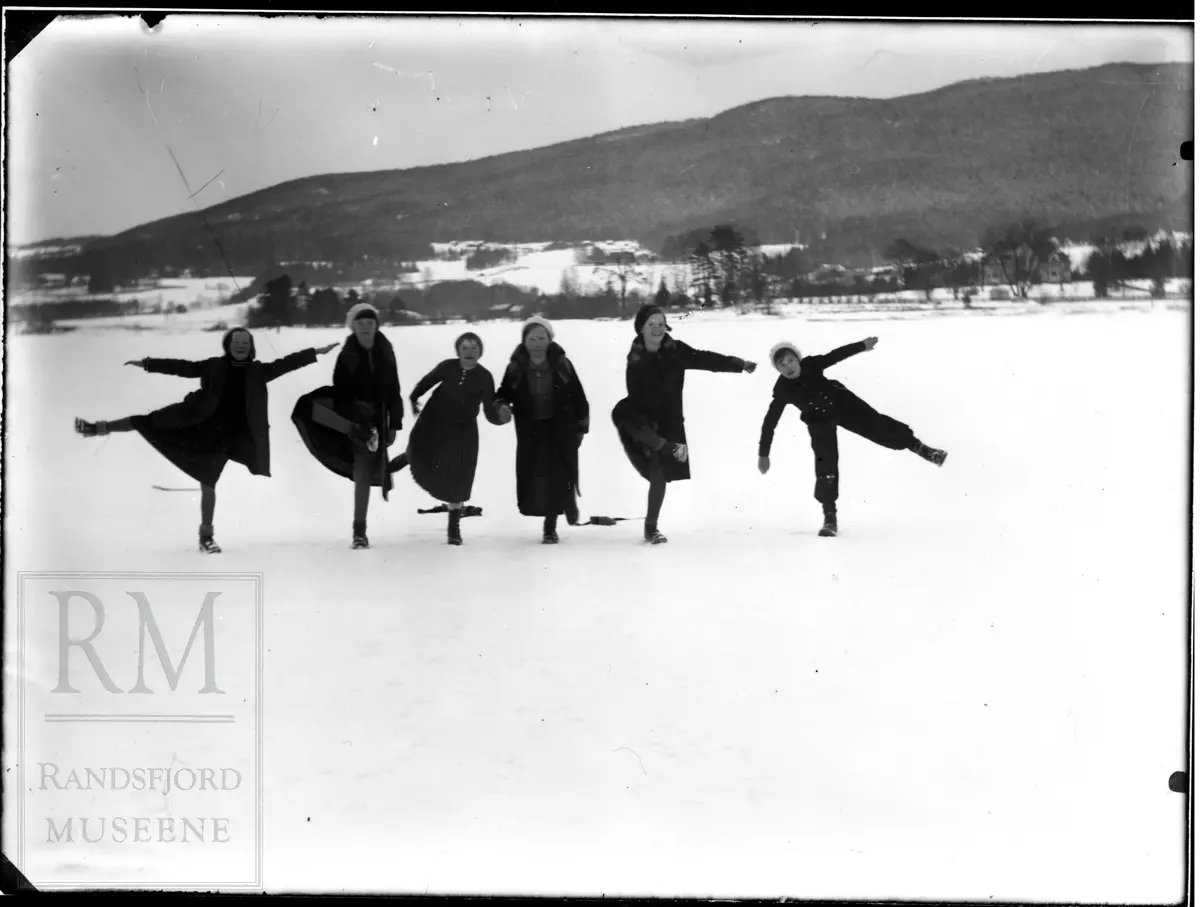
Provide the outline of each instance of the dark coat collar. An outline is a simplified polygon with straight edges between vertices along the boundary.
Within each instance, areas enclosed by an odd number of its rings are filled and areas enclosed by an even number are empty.
[[[530,364],[530,358],[528,352],[523,344],[518,344],[514,350],[509,361],[515,363],[524,368]],[[561,359],[565,358],[565,352],[561,346],[552,341],[547,348],[547,360],[552,366],[556,366]]]

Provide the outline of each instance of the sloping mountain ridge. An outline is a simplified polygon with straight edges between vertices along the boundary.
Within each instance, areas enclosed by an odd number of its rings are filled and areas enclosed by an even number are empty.
[[[1178,160],[1180,142],[1192,137],[1193,66],[1113,64],[1089,69],[959,83],[927,93],[886,100],[823,97],[777,98],[747,104],[707,119],[641,126],[544,147],[463,162],[400,170],[322,175],[290,181],[206,209],[205,215],[234,270],[253,271],[275,260],[328,260],[390,267],[422,254],[428,243],[465,239],[578,241],[625,236],[659,249],[668,235],[727,221],[752,230],[762,242],[786,242],[798,238],[847,263],[878,260],[884,246],[899,235],[928,245],[971,246],[988,225],[1025,214],[1042,216],[1079,234],[1100,223],[1137,222],[1151,227],[1191,225],[1191,163]],[[91,242],[75,263],[83,270],[102,267],[121,274],[171,266],[218,272],[226,267],[202,218],[189,212]]]

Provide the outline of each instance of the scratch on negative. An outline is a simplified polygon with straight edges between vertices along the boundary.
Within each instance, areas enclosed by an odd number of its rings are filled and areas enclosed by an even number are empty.
[[[205,189],[209,185],[220,177],[224,173],[224,168],[220,172],[207,182],[199,189],[188,197],[193,198]]]
[[[1136,131],[1140,120],[1140,116],[1146,102],[1149,100],[1150,94],[1148,93],[1143,99],[1136,117],[1127,146],[1127,159],[1126,170],[1127,192],[1127,207],[1128,209],[1130,192],[1129,177],[1130,164],[1132,143],[1136,135]]]
[[[629,747],[622,746],[615,749],[612,751],[615,752],[621,750],[626,750],[632,753],[637,758],[642,771],[645,776],[647,773],[641,759],[639,755]]]

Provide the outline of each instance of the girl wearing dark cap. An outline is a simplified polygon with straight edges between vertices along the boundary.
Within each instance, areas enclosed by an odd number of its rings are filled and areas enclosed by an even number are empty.
[[[483,351],[482,340],[475,334],[468,331],[455,340],[456,358],[443,360],[418,382],[409,396],[413,411],[418,417],[410,434],[406,451],[390,462],[392,473],[410,465],[414,481],[433,497],[447,504],[448,514],[447,540],[450,545],[461,545],[461,508],[471,495],[478,457],[479,434],[476,420],[481,410],[490,423],[504,425],[511,416],[497,412],[494,377],[479,361]],[[419,404],[419,398],[432,389],[432,395],[423,411]]]
[[[627,357],[626,377],[627,395],[612,411],[612,418],[626,453],[634,467],[650,484],[644,531],[645,540],[655,545],[668,540],[658,530],[657,522],[668,482],[690,479],[689,457],[684,426],[683,393],[685,371],[690,369],[718,372],[753,372],[757,364],[738,358],[695,349],[669,336],[665,314],[657,306],[647,305],[639,309],[634,321],[636,336]]]
[[[843,346],[825,354],[801,357],[799,348],[790,343],[776,344],[771,351],[772,362],[780,374],[773,391],[773,396],[762,425],[758,454],[758,468],[764,475],[770,468],[769,455],[776,426],[787,404],[796,406],[809,431],[814,458],[816,477],[814,495],[824,508],[824,524],[818,534],[824,538],[837,535],[836,505],[839,481],[837,430],[840,426],[888,449],[911,451],[940,467],[946,461],[946,451],[928,447],[917,439],[909,426],[878,412],[842,384],[824,376],[825,369],[851,356],[873,349],[879,340],[874,336],[863,341]]]
[[[379,331],[379,311],[367,302],[353,305],[347,315],[348,336],[335,364],[332,385],[316,389],[298,400],[291,417],[311,454],[329,470],[354,482],[354,503],[351,546],[357,549],[369,548],[366,523],[371,487],[380,487],[385,501],[393,484],[387,466],[386,450],[402,427],[404,410],[394,348],[386,336]]]
[[[535,315],[523,324],[521,342],[513,352],[496,395],[500,414],[510,413],[514,417],[517,438],[516,467],[518,509],[524,515],[543,516],[543,544],[558,543],[557,516],[565,513],[569,525],[577,525],[579,513],[576,498],[579,493],[578,451],[589,424],[589,406],[583,387],[573,365],[560,345],[555,342],[553,327],[543,318]]]
[[[201,485],[201,523],[199,529],[199,549],[205,553],[221,553],[212,533],[216,499],[215,486],[229,460],[243,464],[252,475],[270,477],[270,461],[267,384],[279,376],[316,362],[316,357],[332,350],[335,345],[306,349],[267,363],[257,361],[253,335],[243,327],[227,330],[222,339],[223,355],[199,361],[151,358],[125,362],[148,372],[200,379],[200,388],[188,394],[184,400],[146,414],[93,423],[76,418],[75,430],[86,437],[104,436],[116,432],[136,431],[159,452]]]

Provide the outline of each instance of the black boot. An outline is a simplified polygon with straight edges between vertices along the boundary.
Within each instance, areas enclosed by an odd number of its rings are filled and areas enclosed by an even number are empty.
[[[836,537],[838,531],[836,509],[832,507],[827,507],[824,512],[824,523],[818,534],[822,537]]]
[[[364,549],[369,548],[369,541],[366,532],[366,525],[365,521],[355,521],[352,525],[353,536],[352,547],[355,549]]]
[[[913,444],[910,449],[924,459],[938,466],[942,466],[947,456],[947,452],[939,449],[931,448],[919,441],[914,440]]]
[[[557,515],[545,516],[543,531],[543,544],[557,544],[559,540],[556,530]]]
[[[215,542],[213,538],[213,528],[211,524],[201,524],[199,531],[199,550],[203,553],[214,554],[221,553],[221,548]]]
[[[646,541],[651,544],[660,544],[665,543],[669,540],[658,530],[656,522],[646,521],[644,528],[644,537]]]
[[[107,422],[103,421],[99,421],[95,423],[91,423],[79,418],[75,418],[75,428],[76,432],[86,437],[103,436],[108,434],[109,430]]]
[[[447,542],[451,545],[463,545],[460,527],[461,511],[457,508],[451,508],[448,512],[448,529]]]
[[[395,473],[404,469],[408,464],[408,459],[407,452],[403,452],[389,462],[388,467],[390,473]]]

